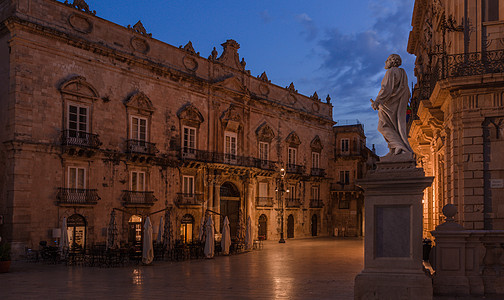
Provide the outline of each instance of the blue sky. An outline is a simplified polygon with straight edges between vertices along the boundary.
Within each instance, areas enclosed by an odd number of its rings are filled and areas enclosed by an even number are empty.
[[[378,155],[387,154],[386,142],[376,129],[378,120],[376,112],[371,109],[369,99],[376,98],[384,72],[384,62],[390,53],[400,54],[410,82],[414,82],[413,71],[415,57],[407,54],[406,50],[414,1],[410,0],[245,0],[210,1],[206,0],[158,0],[144,1],[122,0],[87,0],[91,10],[95,10],[98,16],[123,26],[132,25],[141,20],[145,28],[154,38],[175,46],[185,45],[190,39],[196,51],[207,58],[214,47],[222,53],[221,44],[228,39],[235,39],[241,46],[238,53],[246,60],[246,67],[254,77],[265,71],[272,83],[287,87],[292,81],[300,93],[310,96],[316,91],[323,100],[330,93],[334,107],[333,120],[359,120],[365,127],[368,148],[375,143]]]

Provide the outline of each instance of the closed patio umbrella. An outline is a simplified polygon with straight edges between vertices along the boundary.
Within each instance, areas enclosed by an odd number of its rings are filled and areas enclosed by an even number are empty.
[[[247,250],[251,250],[253,246],[253,240],[251,224],[251,219],[248,215],[246,227],[245,244],[245,249]]]
[[[227,255],[229,254],[229,250],[231,243],[230,230],[228,217],[226,216],[224,220],[222,235],[221,242],[222,253],[225,255]]]
[[[112,210],[110,217],[109,225],[107,229],[107,233],[106,248],[109,249],[118,249],[119,247],[119,243],[117,226],[115,218],[115,210]]]
[[[161,244],[163,241],[163,235],[164,229],[163,216],[160,217],[160,218],[158,230],[157,240],[157,244]]]
[[[68,218],[64,217],[62,222],[61,229],[61,234],[59,246],[59,251],[61,256],[64,256],[69,247],[69,240],[67,228],[67,219]]]
[[[200,242],[204,241],[205,237],[205,219],[204,214],[201,218],[201,221],[199,230],[199,234],[198,238]]]
[[[143,247],[142,258],[142,262],[145,264],[151,264],[154,258],[153,247],[153,240],[152,236],[153,232],[152,229],[152,225],[149,217],[146,217],[146,219],[144,225]]]
[[[211,216],[209,214],[206,224],[206,239],[204,251],[204,254],[206,258],[213,258],[214,256],[214,224]]]

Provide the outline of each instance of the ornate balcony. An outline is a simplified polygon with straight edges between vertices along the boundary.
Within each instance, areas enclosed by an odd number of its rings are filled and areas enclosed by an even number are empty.
[[[189,193],[177,193],[177,196],[175,200],[175,204],[179,207],[184,206],[199,206],[203,203],[204,199],[204,195],[203,194]]]
[[[324,205],[322,200],[320,199],[311,199],[310,202],[310,208],[322,208]]]
[[[276,170],[276,162],[267,160],[257,160],[257,166],[255,167],[265,170],[269,170],[273,171]]]
[[[93,205],[97,203],[100,198],[97,193],[97,189],[86,189],[64,188],[58,188],[58,192],[57,197],[59,205]]]
[[[249,157],[231,154],[221,153],[202,150],[193,149],[185,148],[180,148],[180,156],[182,160],[187,161],[196,161],[210,163],[217,163],[233,165],[247,167],[252,167],[259,168],[265,170],[275,170],[276,166],[276,162],[263,160],[258,159],[253,157]]]
[[[127,147],[126,152],[129,153],[141,154],[150,155],[155,155],[157,151],[155,144],[156,143],[151,143],[141,140],[133,140],[129,139],[131,140],[127,140]]]
[[[131,207],[148,206],[152,206],[157,200],[154,195],[152,191],[135,191],[123,190],[123,196],[124,206]]]
[[[325,177],[326,173],[325,174],[325,169],[315,168],[311,168],[311,176],[324,177]]]
[[[97,149],[102,145],[97,134],[93,134],[85,132],[73,130],[63,130],[61,137],[61,144],[64,146],[76,146],[84,148],[88,148]]]
[[[305,170],[305,167],[301,165],[288,164],[286,169],[287,173],[299,174],[303,174]]]
[[[299,198],[287,198],[286,201],[286,207],[289,208],[297,208],[301,207],[301,203]]]
[[[256,206],[259,207],[273,207],[273,197],[256,197]]]

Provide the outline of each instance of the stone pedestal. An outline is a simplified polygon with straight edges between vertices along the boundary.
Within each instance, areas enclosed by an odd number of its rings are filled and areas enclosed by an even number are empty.
[[[422,201],[424,189],[432,184],[433,177],[425,177],[423,170],[415,167],[415,162],[411,160],[400,162],[382,162],[377,164],[377,169],[368,173],[367,177],[357,182],[364,189],[365,203],[365,252],[364,269],[355,277],[355,299],[432,299],[432,280],[423,272],[422,257]]]

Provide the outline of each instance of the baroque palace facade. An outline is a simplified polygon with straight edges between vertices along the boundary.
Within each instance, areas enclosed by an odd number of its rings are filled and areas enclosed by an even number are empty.
[[[287,89],[271,84],[265,73],[255,78],[245,68],[246,63],[238,54],[239,44],[233,40],[225,41],[220,56],[215,48],[206,59],[193,49],[191,42],[178,48],[152,38],[140,22],[126,28],[95,16],[84,1],[75,1],[71,4],[50,0],[0,0],[0,101],[2,109],[0,113],[0,164],[2,172],[0,179],[0,234],[11,242],[18,254],[24,251],[24,247],[37,247],[40,240],[55,240],[51,229],[60,227],[63,217],[67,218],[71,242],[83,246],[105,242],[111,211],[118,210],[117,225],[121,242],[132,244],[140,242],[143,217],[151,214],[155,229],[162,214],[155,213],[168,209],[175,238],[187,243],[198,238],[198,232],[206,213],[215,215],[216,231],[220,230],[221,216],[229,216],[232,237],[243,236],[247,217],[251,218],[254,238],[279,239],[281,223],[284,218],[287,238],[332,234],[337,222],[335,197],[331,198],[331,183],[339,180],[339,173],[331,167],[334,162],[334,133],[330,97],[324,102],[315,94],[310,97],[299,94],[292,83]],[[344,226],[358,228],[357,204],[340,206],[355,216]],[[359,134],[358,146],[365,148],[365,137]]]
[[[413,29],[409,37],[408,52],[417,56],[415,74],[418,80],[413,93],[412,102],[413,117],[410,123],[410,143],[419,156],[418,161],[428,175],[435,177],[432,187],[427,189],[424,204],[424,233],[427,237],[442,221],[441,209],[445,204],[452,203],[458,207],[457,219],[466,229],[504,229],[504,41],[504,2],[497,0],[416,0],[412,21]]]

